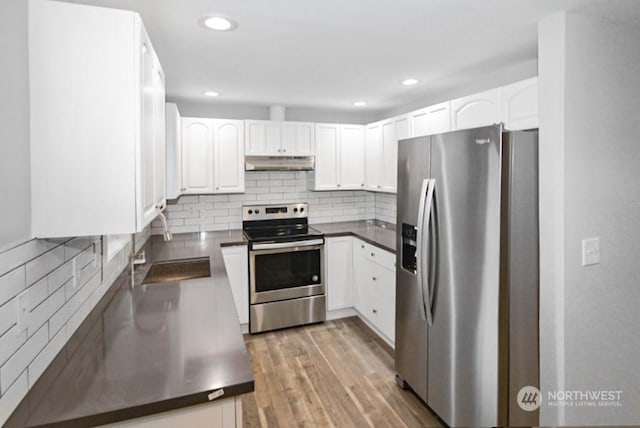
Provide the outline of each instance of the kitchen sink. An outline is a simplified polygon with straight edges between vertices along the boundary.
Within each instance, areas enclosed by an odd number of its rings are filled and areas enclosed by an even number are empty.
[[[143,281],[142,284],[174,282],[190,279],[209,277],[211,276],[209,257],[203,258],[187,259],[174,261],[158,262],[152,264]]]

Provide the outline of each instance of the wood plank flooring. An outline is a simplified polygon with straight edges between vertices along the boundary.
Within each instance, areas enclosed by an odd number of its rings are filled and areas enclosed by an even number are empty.
[[[255,392],[242,397],[244,427],[437,427],[441,426],[415,395],[408,391],[403,391],[396,385],[392,350],[378,338],[357,317],[353,317],[320,324],[255,335],[244,335],[250,356],[255,378]]]

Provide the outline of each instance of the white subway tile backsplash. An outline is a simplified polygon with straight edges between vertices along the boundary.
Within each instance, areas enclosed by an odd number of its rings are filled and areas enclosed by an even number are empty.
[[[50,296],[41,304],[33,309],[28,316],[29,324],[27,330],[29,336],[36,332],[43,325],[60,309],[65,302],[65,291],[63,287],[60,287],[55,293]]]
[[[0,369],[0,392],[4,395],[8,389],[46,345],[48,341],[48,334],[46,326],[42,326],[34,335],[29,338],[25,344],[18,349]]]
[[[67,339],[64,331],[60,331],[57,335],[50,339],[46,346],[31,363],[28,367],[28,376],[29,388],[31,388],[47,367],[65,344]]]
[[[49,296],[49,293],[47,277],[45,277],[28,287],[26,292],[27,306],[28,310],[31,311]]]
[[[65,247],[61,245],[42,254],[35,259],[29,261],[26,265],[26,284],[28,285],[32,284],[65,262]]]
[[[5,273],[18,267],[37,257],[41,254],[51,249],[51,244],[45,240],[35,240],[35,239],[18,246],[0,253],[0,275],[4,275]]]
[[[308,174],[304,172],[246,172],[245,177],[245,194],[185,196],[178,199],[177,204],[169,206],[167,210],[171,232],[178,233],[234,229],[241,228],[242,215],[241,206],[246,205],[272,203],[305,202],[309,204],[309,222],[314,223],[376,219],[394,223],[396,214],[395,195],[369,192],[358,190],[316,192],[308,190]],[[156,221],[153,225],[152,234],[162,234],[161,222]],[[208,209],[202,208],[202,204],[210,204]],[[183,224],[178,220],[184,219]]]
[[[10,328],[16,324],[17,316],[17,299],[14,298],[4,304],[0,308],[0,335],[6,333]]]
[[[65,283],[71,279],[73,275],[72,265],[73,265],[72,260],[69,260],[49,274],[47,278],[48,284],[48,291],[49,295],[53,294],[57,290]]]
[[[24,397],[29,389],[27,371],[26,369],[8,390],[2,396],[0,408],[0,423],[4,423],[9,417],[13,411]]]
[[[26,281],[25,266],[23,265],[1,276],[0,277],[0,306],[17,295],[26,287]]]

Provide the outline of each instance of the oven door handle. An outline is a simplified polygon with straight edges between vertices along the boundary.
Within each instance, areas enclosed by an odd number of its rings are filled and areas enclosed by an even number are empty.
[[[251,246],[253,250],[265,250],[287,248],[305,247],[325,244],[323,239],[312,239],[314,240],[292,241],[288,242],[270,243],[255,243]]]

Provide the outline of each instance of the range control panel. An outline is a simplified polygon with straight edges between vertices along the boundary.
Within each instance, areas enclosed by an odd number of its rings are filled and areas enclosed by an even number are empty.
[[[272,205],[253,205],[243,206],[242,210],[243,216],[243,221],[281,219],[300,218],[304,218],[308,217],[308,203],[292,203],[294,204]]]

